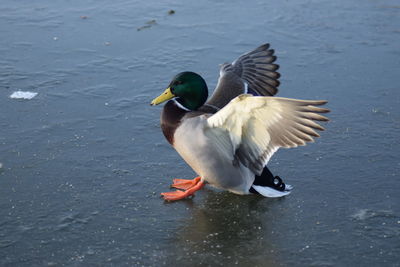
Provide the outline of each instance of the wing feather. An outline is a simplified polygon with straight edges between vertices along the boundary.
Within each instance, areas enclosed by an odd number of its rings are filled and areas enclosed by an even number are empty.
[[[281,147],[289,148],[306,145],[307,142],[313,142],[315,137],[320,137],[316,130],[324,131],[324,128],[314,121],[328,121],[328,118],[319,114],[329,112],[329,109],[318,107],[327,103],[327,101],[319,100],[301,100],[285,98],[263,96],[240,95],[234,99],[222,109],[207,119],[208,127],[210,131],[219,131],[223,129],[225,133],[229,133],[229,137],[233,145],[234,157],[239,159],[244,165],[252,170],[256,174],[260,175],[264,167],[275,152]]]
[[[269,44],[264,44],[254,50],[244,54],[231,63],[226,63],[221,65],[220,76],[216,87],[211,97],[206,103],[207,106],[215,107],[218,109],[222,108],[234,98],[241,94],[249,92],[254,95],[269,96],[275,95],[278,90],[280,74],[277,71],[280,65],[274,64],[277,58],[274,54],[274,50],[270,48]]]

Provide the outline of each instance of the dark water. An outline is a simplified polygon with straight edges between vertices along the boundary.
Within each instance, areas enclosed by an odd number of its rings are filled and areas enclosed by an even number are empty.
[[[400,144],[400,6],[398,1],[306,1],[255,1],[246,3],[239,1],[107,1],[103,0],[67,1],[21,1],[1,0],[0,5],[0,195],[0,266],[154,266],[178,264],[182,266],[210,265],[271,266],[400,266]],[[165,88],[174,74],[184,70],[197,71],[209,82],[209,88],[214,88],[218,75],[218,64],[231,60],[265,42],[270,42],[276,50],[282,74],[279,96],[329,100],[331,122],[326,125],[327,130],[315,144],[296,149],[278,151],[269,164],[273,172],[296,187],[291,195],[282,199],[266,199],[255,196],[239,196],[208,188],[197,193],[194,199],[168,204],[159,199],[159,193],[168,190],[172,177],[193,178],[194,173],[165,141],[158,126],[161,107],[150,107],[149,102]],[[32,100],[10,99],[10,95],[17,90],[38,92]],[[176,14],[167,14],[171,8]]]

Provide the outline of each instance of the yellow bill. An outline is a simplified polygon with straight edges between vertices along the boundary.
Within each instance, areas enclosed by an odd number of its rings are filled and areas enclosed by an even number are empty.
[[[172,93],[170,88],[167,88],[161,95],[152,100],[151,104],[152,106],[157,105],[171,99],[175,97],[176,96]]]

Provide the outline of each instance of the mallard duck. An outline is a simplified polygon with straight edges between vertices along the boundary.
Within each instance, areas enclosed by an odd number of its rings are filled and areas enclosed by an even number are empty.
[[[325,129],[314,121],[329,121],[322,113],[330,112],[325,108],[317,107],[328,103],[324,100],[302,100],[278,97],[273,97],[278,91],[280,73],[276,72],[279,67],[275,62],[274,50],[266,43],[252,51],[244,54],[231,63],[221,64],[219,80],[212,95],[208,100],[208,88],[206,82],[199,74],[187,71],[177,74],[163,93],[152,101],[151,106],[166,102],[161,115],[161,125],[162,131],[167,140],[198,175],[195,179],[174,179],[172,186],[178,190],[161,194],[166,201],[174,201],[191,196],[206,184],[242,195],[254,193],[269,197],[281,197],[290,193],[292,186],[285,185],[280,177],[272,175],[266,165],[274,153],[281,147],[290,148],[304,145],[320,135],[315,131]]]

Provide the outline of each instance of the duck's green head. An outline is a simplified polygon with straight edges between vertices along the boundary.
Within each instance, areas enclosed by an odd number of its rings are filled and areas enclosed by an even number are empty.
[[[164,102],[168,100],[176,97],[177,101],[181,104],[186,108],[190,110],[196,110],[200,107],[206,102],[208,95],[208,89],[206,83],[203,78],[199,75],[193,72],[181,72],[174,77],[169,86],[163,93],[152,101],[150,105],[157,105]]]

